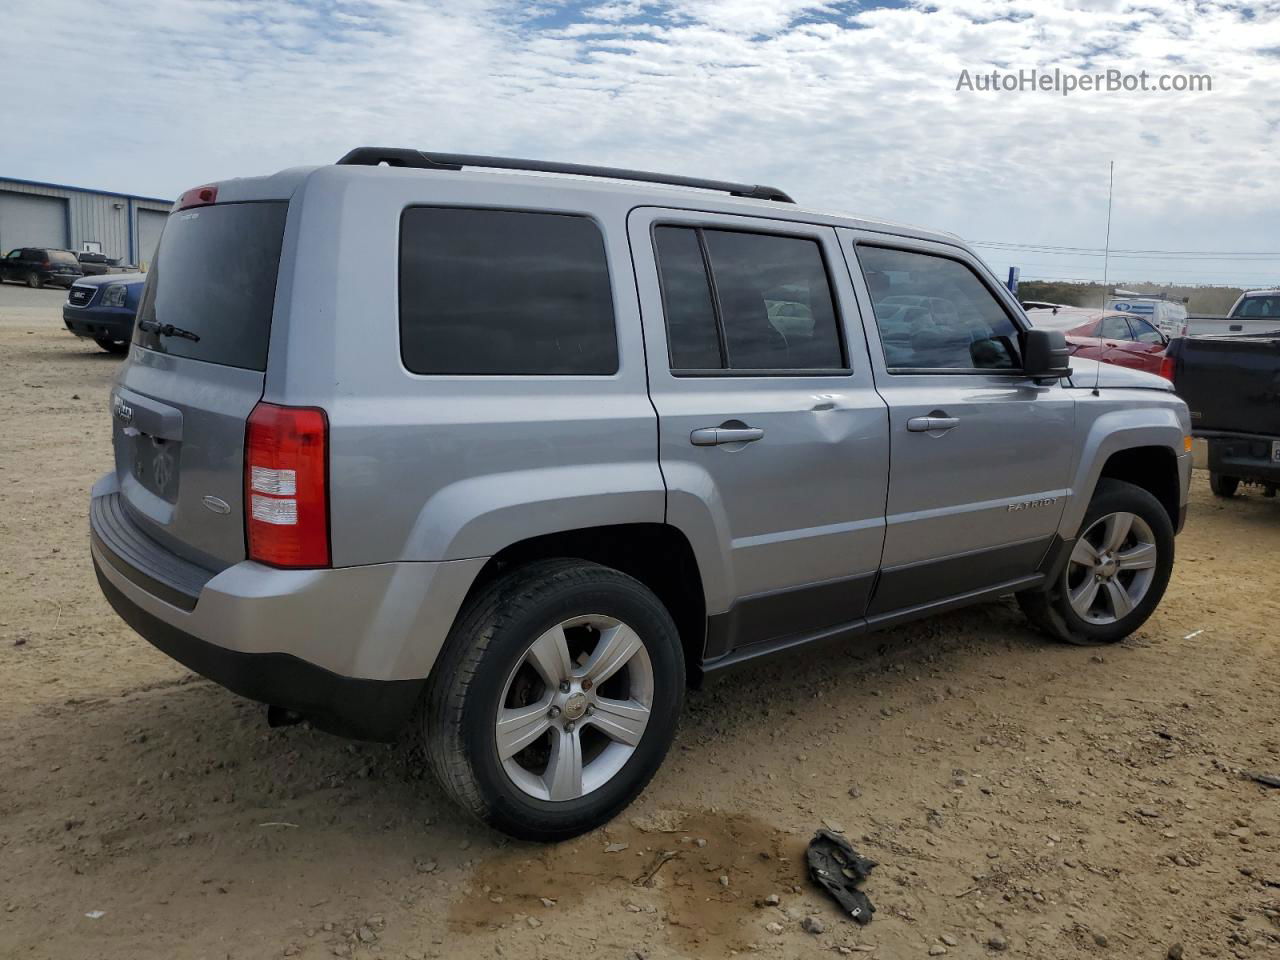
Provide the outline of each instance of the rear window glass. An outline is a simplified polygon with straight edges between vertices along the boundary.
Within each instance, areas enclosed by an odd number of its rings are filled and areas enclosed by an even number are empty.
[[[49,250],[47,253],[47,259],[53,262],[75,264],[78,262],[75,255],[72,252],[63,250]]]
[[[602,234],[596,224],[586,217],[546,213],[450,208],[416,207],[406,210],[402,219],[400,262],[400,322],[402,358],[406,369],[419,374],[484,375],[608,375],[617,372],[618,362],[612,294]]]
[[[1259,296],[1245,298],[1233,316],[1251,318],[1280,318],[1280,296]]]
[[[169,215],[155,259],[150,267],[137,321],[155,321],[191,336],[174,336],[136,328],[133,343],[155,351],[233,367],[265,371],[271,320],[287,207],[286,201],[221,204],[179,211]]]

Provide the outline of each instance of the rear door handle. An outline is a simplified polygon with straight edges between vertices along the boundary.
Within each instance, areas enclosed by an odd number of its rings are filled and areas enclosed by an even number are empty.
[[[928,417],[918,417],[910,418],[907,422],[907,429],[911,432],[922,432],[947,431],[957,426],[959,422],[958,418],[930,416]]]
[[[764,435],[763,429],[747,427],[738,428],[722,427],[694,429],[690,435],[690,440],[693,445],[702,446],[708,446],[755,441],[761,439]]]

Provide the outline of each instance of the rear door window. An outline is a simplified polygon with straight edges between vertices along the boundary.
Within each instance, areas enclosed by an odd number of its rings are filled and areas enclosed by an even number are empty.
[[[554,213],[414,206],[404,212],[401,225],[400,272],[400,328],[402,361],[413,373],[444,375],[611,375],[618,371],[618,359],[613,300],[603,236],[597,224],[587,217]]]
[[[154,260],[150,268],[137,318],[171,326],[191,336],[165,336],[136,327],[133,342],[150,350],[228,366],[265,371],[269,337],[288,201],[270,201],[220,204],[178,211],[169,216]]]
[[[667,327],[671,370],[688,374],[699,372],[843,372],[848,369],[838,329],[837,315],[820,244],[815,239],[755,232],[661,225],[654,232]]]
[[[1152,344],[1164,342],[1164,336],[1154,327],[1146,321],[1132,316],[1128,321],[1133,334],[1133,339],[1142,343]]]

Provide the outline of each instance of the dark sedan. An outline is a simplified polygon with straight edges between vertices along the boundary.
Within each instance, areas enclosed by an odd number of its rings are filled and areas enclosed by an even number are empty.
[[[63,311],[64,322],[68,330],[77,336],[92,339],[103,349],[113,353],[127,353],[131,340],[135,316],[147,276],[141,273],[96,276],[79,278],[71,287]]]

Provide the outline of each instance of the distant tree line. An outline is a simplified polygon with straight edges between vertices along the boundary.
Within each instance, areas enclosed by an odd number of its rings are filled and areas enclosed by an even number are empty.
[[[1162,294],[1174,299],[1189,298],[1187,305],[1188,312],[1194,314],[1225,314],[1243,291],[1239,288],[1214,286],[1174,286],[1143,282],[1126,282],[1104,285],[1097,283],[1028,280],[1019,282],[1017,297],[1021,300],[1039,300],[1072,306],[1101,307],[1112,290],[1119,288],[1145,294]]]

